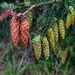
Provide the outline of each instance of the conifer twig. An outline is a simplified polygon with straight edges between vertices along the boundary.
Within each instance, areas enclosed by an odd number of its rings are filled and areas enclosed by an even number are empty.
[[[36,7],[43,5],[45,5],[58,2],[63,0],[52,0],[44,3],[42,3],[36,4],[29,7],[22,15],[24,16],[31,10]],[[0,22],[4,20],[3,19],[9,16],[9,15],[13,16],[17,16],[17,18],[20,14],[21,13],[18,14],[13,11],[9,9],[5,10],[8,12],[6,13],[2,14],[6,16],[4,16],[0,15]]]
[[[23,14],[24,16],[26,14],[31,10],[36,7],[43,5],[49,4],[60,1],[62,0],[51,0],[51,1],[43,3],[41,3],[30,6],[31,7],[27,9]]]

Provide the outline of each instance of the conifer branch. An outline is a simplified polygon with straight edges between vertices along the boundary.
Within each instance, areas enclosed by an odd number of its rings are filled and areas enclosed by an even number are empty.
[[[18,14],[13,11],[9,9],[6,9],[2,14],[1,16],[0,14],[0,22],[4,20],[3,19],[9,16],[9,15],[18,17],[19,15],[20,17],[20,13]],[[51,0],[51,1],[43,3],[36,4],[29,7],[22,15],[23,16],[24,16],[31,10],[36,7],[43,5],[45,5],[58,2],[63,0]],[[8,12],[5,12],[6,11]],[[3,15],[3,16],[2,17],[2,15]]]
[[[54,3],[61,1],[63,0],[52,0],[50,1],[45,3],[41,3],[30,6],[31,7],[27,9],[23,14],[24,16],[26,14],[31,10],[36,7],[43,5]]]

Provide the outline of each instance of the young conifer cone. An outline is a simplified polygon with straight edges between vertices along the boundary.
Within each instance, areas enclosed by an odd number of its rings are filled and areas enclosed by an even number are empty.
[[[74,20],[75,22],[74,18],[74,15],[71,14],[71,24],[74,25]]]
[[[61,61],[64,65],[65,64],[69,51],[67,47],[65,50],[65,51],[62,52]]]
[[[14,17],[13,16],[10,22],[10,30],[12,39],[14,46],[17,46],[18,45],[19,37],[19,28],[20,22]]]
[[[57,23],[54,23],[53,28],[55,40],[56,44],[58,41],[58,36],[59,38],[58,33],[58,28]]]
[[[34,51],[36,59],[37,59],[38,61],[41,56],[41,50],[42,52],[41,43],[41,36],[39,35],[37,36],[35,36],[32,41],[33,43]]]
[[[68,13],[66,20],[66,29],[67,29],[72,25],[74,25],[75,16],[75,12],[73,7],[71,6],[69,6],[69,9],[70,13]]]
[[[32,26],[32,21],[33,17],[32,12],[28,12],[26,15],[26,18],[28,22],[30,27]]]
[[[22,42],[22,44],[24,47],[25,49],[27,46],[28,42],[29,30],[29,24],[27,20],[25,19],[21,21],[20,28],[20,38]]]
[[[65,31],[64,22],[61,18],[61,20],[59,20],[59,30],[61,38],[64,39],[65,37]]]
[[[42,37],[42,43],[43,53],[46,59],[48,59],[50,54],[49,49],[49,44],[47,38],[48,37]]]
[[[72,6],[69,6],[69,9],[71,13],[71,24],[74,25],[75,14],[74,9]]]
[[[48,39],[50,43],[52,48],[54,49],[55,48],[55,44],[54,33],[51,27],[50,29],[49,27],[48,32]]]
[[[69,28],[71,25],[71,14],[68,14],[66,20],[66,29],[70,29]]]

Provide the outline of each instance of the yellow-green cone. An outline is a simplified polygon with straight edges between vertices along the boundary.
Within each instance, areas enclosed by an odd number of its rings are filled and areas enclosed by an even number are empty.
[[[54,51],[55,55],[56,54],[58,50],[58,46],[56,45],[53,51]]]
[[[39,60],[39,59],[41,56],[41,49],[42,51],[41,46],[41,36],[39,35],[37,36],[35,36],[32,41],[34,49],[35,55],[37,60]]]
[[[49,51],[49,44],[47,38],[48,37],[42,37],[42,43],[43,53],[46,59],[50,58],[49,57],[50,52]]]
[[[70,54],[71,56],[74,52],[74,47],[73,46],[69,48]]]
[[[71,6],[69,6],[69,9],[71,13],[71,24],[74,25],[74,21],[75,15],[74,8]]]
[[[75,15],[75,12],[73,11],[75,11],[73,7],[74,6],[69,6],[69,11],[70,9],[71,14]]]
[[[28,22],[30,27],[32,26],[32,21],[33,17],[32,12],[28,12],[26,15],[26,18]]]
[[[71,25],[71,14],[68,14],[66,20],[66,29],[70,29],[69,28]]]
[[[65,31],[64,22],[61,18],[61,20],[59,20],[59,30],[61,38],[64,39],[65,37]]]
[[[67,47],[65,50],[65,51],[62,52],[61,60],[62,64],[65,64],[69,51]]]
[[[54,23],[53,28],[55,40],[56,44],[58,41],[58,28],[57,23]]]
[[[71,14],[71,24],[74,25],[74,15]]]
[[[54,37],[54,33],[51,27],[50,29],[49,27],[48,32],[48,39],[50,43],[52,48],[54,49],[55,47],[55,42]]]

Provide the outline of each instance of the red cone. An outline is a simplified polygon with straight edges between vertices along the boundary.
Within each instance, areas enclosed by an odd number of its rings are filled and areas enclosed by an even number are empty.
[[[21,21],[20,28],[20,36],[22,43],[22,44],[24,47],[25,49],[27,46],[28,42],[29,30],[29,25],[27,20],[25,19]]]
[[[17,46],[18,45],[19,37],[19,30],[20,22],[14,17],[13,16],[10,22],[10,30],[12,39],[14,46]]]

